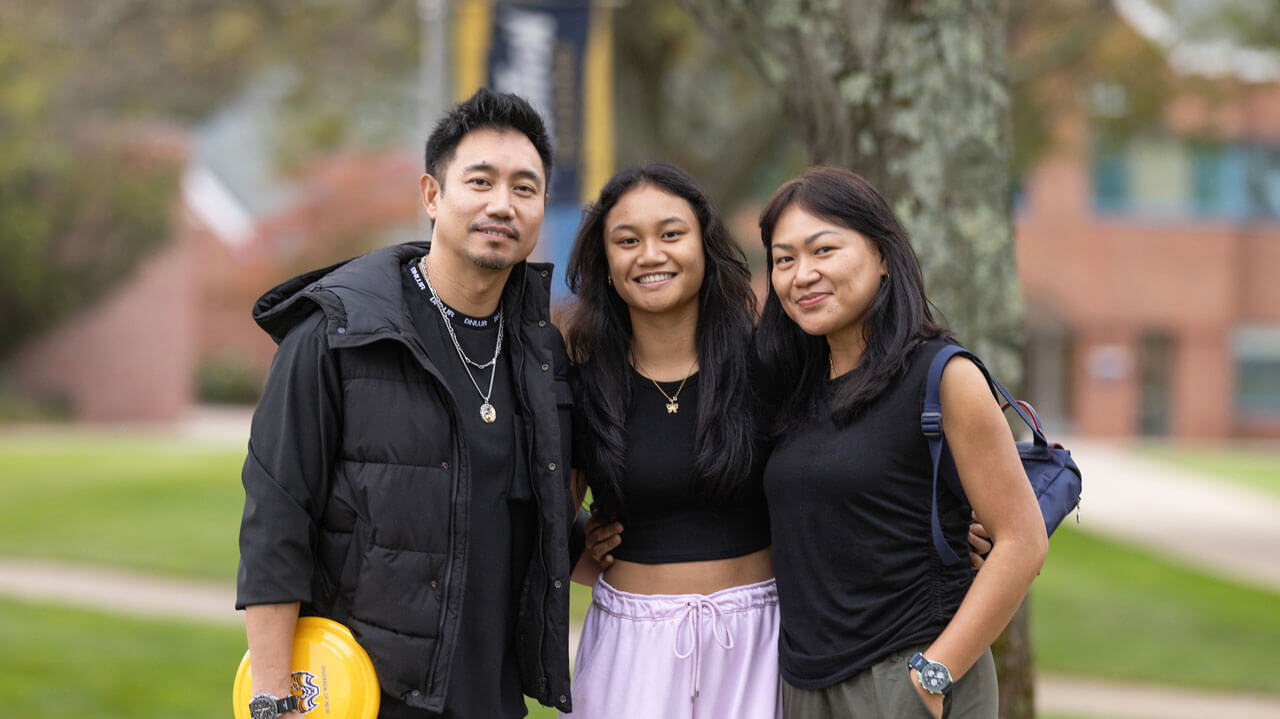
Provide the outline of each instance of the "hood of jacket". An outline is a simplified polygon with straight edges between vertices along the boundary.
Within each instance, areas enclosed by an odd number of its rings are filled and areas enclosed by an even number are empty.
[[[386,335],[414,336],[413,324],[403,294],[402,268],[408,261],[428,253],[430,243],[412,242],[382,248],[336,264],[299,275],[283,282],[262,295],[253,306],[253,319],[278,343],[295,326],[319,307],[325,314],[332,347],[355,344]],[[551,264],[522,262],[513,267],[503,291],[503,305],[510,329],[527,316],[536,320],[539,307],[546,307],[550,298]]]

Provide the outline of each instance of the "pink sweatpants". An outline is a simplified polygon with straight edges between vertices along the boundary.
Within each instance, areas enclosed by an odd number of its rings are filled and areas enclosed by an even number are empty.
[[[643,595],[619,591],[600,578],[593,589],[593,601],[586,616],[576,658],[572,689],[574,712],[560,715],[569,719],[775,719],[781,716],[778,664],[779,613],[775,580],[725,589],[709,595]]]

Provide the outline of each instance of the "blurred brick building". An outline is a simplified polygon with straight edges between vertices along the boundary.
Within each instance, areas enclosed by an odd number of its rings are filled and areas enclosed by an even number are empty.
[[[417,193],[421,159],[407,151],[349,153],[326,157],[287,177],[278,171],[273,153],[272,87],[261,85],[180,142],[169,136],[151,138],[171,152],[180,152],[186,168],[175,204],[172,240],[141,263],[103,299],[19,351],[14,364],[18,389],[27,396],[59,399],[69,404],[76,418],[88,421],[169,421],[181,418],[198,400],[198,378],[212,367],[237,373],[253,383],[265,378],[275,346],[250,318],[254,300],[273,285],[293,274],[329,264],[375,247],[420,236],[420,205]]]
[[[1280,437],[1280,165],[1280,59],[1266,54],[1236,59],[1221,51],[1213,55],[1222,91],[1213,99],[1188,94],[1171,103],[1163,126],[1120,141],[1103,141],[1083,118],[1066,119],[1057,126],[1057,146],[1025,180],[1016,224],[1019,272],[1028,306],[1027,392],[1044,412],[1079,434],[1114,436],[1147,435],[1187,438]]]
[[[1148,0],[1116,2],[1134,31],[1164,45],[1174,74],[1207,76],[1222,90],[1212,99],[1188,94],[1172,103],[1163,124],[1119,141],[1102,141],[1084,116],[1061,119],[1052,149],[1023,180],[1016,220],[1018,265],[1027,305],[1027,393],[1052,427],[1102,436],[1166,435],[1181,438],[1280,437],[1280,272],[1280,60],[1273,54],[1171,41]],[[22,351],[18,364],[19,387],[29,394],[65,397],[84,420],[169,420],[180,416],[196,399],[196,376],[209,365],[234,365],[263,377],[275,346],[251,321],[249,310],[255,298],[280,279],[378,246],[423,235],[416,187],[420,161],[415,152],[337,155],[285,179],[273,167],[270,86],[256,88],[200,129],[191,140],[174,241],[142,266],[108,298]],[[1102,87],[1098,98],[1112,110],[1125,99]],[[743,234],[755,232],[753,211]]]

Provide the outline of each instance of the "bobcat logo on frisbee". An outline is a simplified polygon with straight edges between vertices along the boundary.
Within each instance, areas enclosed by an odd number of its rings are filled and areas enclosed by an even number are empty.
[[[292,673],[291,691],[299,699],[299,712],[305,714],[309,713],[316,708],[320,689],[315,680],[315,675],[307,671],[297,671]]]

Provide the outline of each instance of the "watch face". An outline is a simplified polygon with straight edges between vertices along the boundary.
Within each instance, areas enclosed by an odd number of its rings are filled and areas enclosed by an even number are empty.
[[[275,719],[278,715],[275,703],[273,699],[267,696],[258,696],[251,700],[249,704],[249,711],[251,719]]]
[[[921,673],[921,681],[923,685],[927,690],[937,693],[943,691],[950,683],[950,678],[947,671],[943,665],[936,663],[929,663]]]

